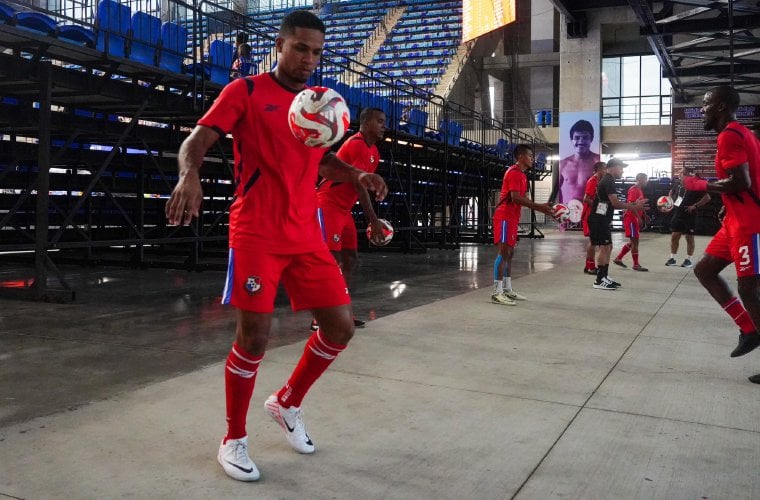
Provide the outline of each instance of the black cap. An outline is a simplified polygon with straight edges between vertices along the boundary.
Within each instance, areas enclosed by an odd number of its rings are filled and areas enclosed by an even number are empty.
[[[607,168],[611,168],[619,166],[624,168],[628,166],[628,164],[623,162],[622,160],[615,158],[611,158],[607,163]]]

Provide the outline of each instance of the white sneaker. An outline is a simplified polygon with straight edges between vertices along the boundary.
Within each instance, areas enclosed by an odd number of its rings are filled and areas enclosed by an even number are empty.
[[[300,453],[307,454],[313,453],[315,450],[313,443],[307,433],[302,418],[302,412],[300,407],[295,407],[285,408],[280,405],[276,394],[272,394],[265,402],[265,408],[274,421],[280,425],[285,433],[286,439],[293,448]]]
[[[523,301],[527,300],[526,297],[525,297],[513,290],[504,290],[504,295],[505,295],[509,298],[514,301],[518,300]]]
[[[504,305],[508,305],[512,306],[516,305],[516,302],[510,298],[502,292],[503,293],[493,294],[491,297],[492,304],[493,303]]]
[[[248,454],[248,443],[247,436],[237,439],[230,439],[225,443],[220,444],[218,455],[218,461],[227,475],[239,481],[255,481],[259,479],[260,475],[259,471],[254,463],[250,458]]]

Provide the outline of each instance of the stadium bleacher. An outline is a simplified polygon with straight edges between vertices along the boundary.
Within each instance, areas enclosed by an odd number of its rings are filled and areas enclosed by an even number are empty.
[[[219,140],[204,167],[204,212],[193,228],[168,227],[162,210],[176,178],[176,155],[180,143],[229,80],[236,34],[247,32],[259,72],[272,70],[274,40],[282,17],[292,9],[240,14],[221,7],[207,10],[188,8],[186,2],[164,0],[170,11],[150,10],[151,0],[82,0],[67,12],[58,0],[42,0],[31,5],[25,0],[0,0],[0,76],[7,91],[0,99],[0,123],[6,131],[0,146],[0,177],[10,188],[0,192],[0,251],[29,251],[34,245],[38,193],[30,186],[49,168],[49,215],[47,223],[50,245],[70,256],[81,248],[86,260],[100,248],[126,253],[131,262],[145,262],[145,248],[152,247],[171,265],[191,267],[226,242],[227,211],[232,198],[230,173],[231,140]],[[442,206],[466,198],[486,206],[489,186],[497,184],[515,142],[528,142],[532,138],[431,93],[458,45],[460,9],[450,1],[381,0],[377,2],[352,0],[327,4],[321,14],[328,28],[323,60],[308,84],[332,87],[347,99],[355,132],[361,110],[370,106],[383,109],[387,116],[388,138],[379,145],[391,193],[378,207],[399,232],[395,244],[407,251],[418,251],[433,240],[445,245],[460,238],[459,228],[444,229],[439,223]],[[468,229],[481,240],[487,236],[487,225]],[[178,247],[184,256],[178,265],[172,254]],[[43,150],[53,157],[44,160]]]

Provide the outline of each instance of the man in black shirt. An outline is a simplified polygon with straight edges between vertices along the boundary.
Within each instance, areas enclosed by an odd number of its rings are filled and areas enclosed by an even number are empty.
[[[616,193],[615,180],[621,178],[626,164],[615,158],[613,158],[606,163],[606,173],[599,181],[596,194],[588,220],[590,232],[591,243],[597,247],[597,279],[593,285],[594,289],[614,290],[622,285],[608,278],[608,270],[612,247],[611,230],[610,225],[613,217],[614,209],[620,209],[637,210],[646,209],[647,200],[643,198],[638,200],[634,203],[624,203],[620,201]]]
[[[671,222],[671,254],[665,266],[677,266],[676,258],[679,246],[679,242],[682,234],[684,235],[687,243],[687,257],[680,266],[690,268],[694,266],[692,261],[695,248],[694,236],[696,224],[696,215],[697,209],[709,203],[711,198],[707,192],[687,191],[680,180],[675,180],[669,195],[674,201],[674,210]],[[694,176],[694,167],[686,167],[682,168],[682,176]]]

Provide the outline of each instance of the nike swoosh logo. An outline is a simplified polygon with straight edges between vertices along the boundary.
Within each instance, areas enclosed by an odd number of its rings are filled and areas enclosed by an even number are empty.
[[[283,418],[283,422],[288,431],[292,433],[292,431],[293,433],[295,428],[294,427],[292,428],[288,425],[287,421]]]
[[[247,469],[240,466],[236,464],[229,461],[225,460],[226,463],[246,473],[251,473],[253,469],[254,468],[249,468]]]

